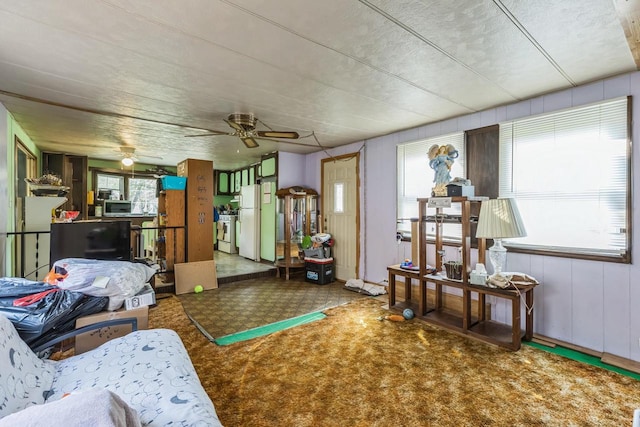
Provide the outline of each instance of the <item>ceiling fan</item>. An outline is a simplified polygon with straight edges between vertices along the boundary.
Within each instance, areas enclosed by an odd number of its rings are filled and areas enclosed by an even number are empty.
[[[122,157],[121,161],[124,166],[132,166],[135,162],[139,162],[138,158],[135,154],[136,149],[134,147],[126,146],[121,146],[117,152],[119,152],[121,157]],[[145,155],[141,157],[144,157],[158,159],[162,159],[162,157],[156,156],[151,156]]]
[[[248,148],[255,148],[259,146],[256,139],[271,139],[275,138],[290,139],[299,139],[299,133],[291,131],[275,131],[270,128],[251,113],[234,113],[229,115],[225,121],[234,131],[228,132],[213,130],[206,134],[194,135],[187,135],[187,137],[196,137],[216,135],[221,135],[238,136]],[[255,129],[257,122],[270,129],[266,131],[260,131]]]

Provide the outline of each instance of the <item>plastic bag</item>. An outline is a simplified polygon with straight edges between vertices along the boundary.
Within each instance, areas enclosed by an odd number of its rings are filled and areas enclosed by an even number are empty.
[[[93,296],[109,296],[109,303],[106,309],[112,311],[121,307],[125,299],[138,293],[155,273],[154,269],[144,264],[125,261],[98,260],[75,258],[66,258],[55,262],[53,269],[59,274],[65,276],[62,280],[57,280],[57,284],[60,288],[74,291]],[[93,285],[97,278],[105,278],[106,283],[104,287]]]
[[[13,278],[0,278],[0,310],[14,325],[19,334],[26,343],[31,346],[39,340],[46,341],[75,328],[75,320],[79,317],[102,311],[108,302],[107,298],[90,297],[77,292],[61,290],[45,283]],[[14,306],[15,300],[34,295],[42,294],[53,290],[28,306]]]

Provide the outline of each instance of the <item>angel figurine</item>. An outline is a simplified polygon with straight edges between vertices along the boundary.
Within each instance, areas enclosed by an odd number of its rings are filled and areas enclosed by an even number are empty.
[[[451,180],[450,170],[455,158],[457,158],[459,154],[455,147],[451,144],[439,146],[435,144],[428,150],[429,165],[435,172],[434,181],[435,185],[432,189],[432,195],[437,197],[446,196],[447,192],[446,186]]]

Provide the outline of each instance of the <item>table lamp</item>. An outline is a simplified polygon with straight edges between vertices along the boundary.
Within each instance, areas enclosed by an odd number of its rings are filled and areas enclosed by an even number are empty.
[[[494,239],[494,244],[489,250],[489,255],[490,261],[494,269],[494,275],[500,275],[505,264],[506,260],[507,251],[502,244],[502,238],[526,237],[526,232],[521,217],[514,199],[508,198],[502,198],[500,199],[492,199],[482,202],[481,207],[476,234],[476,238],[487,238]]]

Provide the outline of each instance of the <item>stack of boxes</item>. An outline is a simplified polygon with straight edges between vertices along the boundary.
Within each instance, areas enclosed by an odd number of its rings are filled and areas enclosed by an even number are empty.
[[[155,292],[150,284],[145,284],[142,290],[134,296],[125,299],[123,308],[115,311],[103,311],[95,314],[79,317],[76,321],[76,329],[88,325],[108,320],[130,318],[137,317],[137,330],[148,329],[148,318],[149,306],[156,304]],[[131,332],[131,325],[117,325],[115,326],[110,326],[77,335],[75,339],[75,354],[80,354],[95,348],[104,343],[114,338],[124,336]]]

